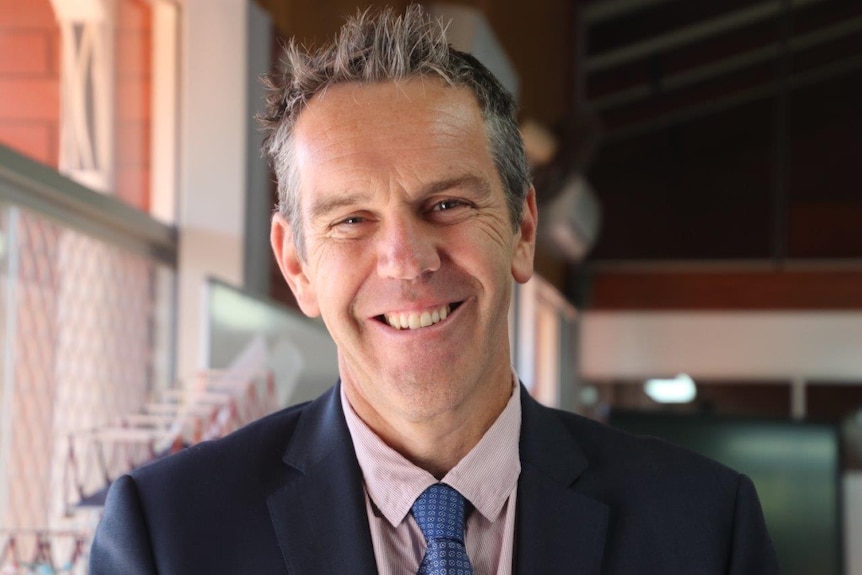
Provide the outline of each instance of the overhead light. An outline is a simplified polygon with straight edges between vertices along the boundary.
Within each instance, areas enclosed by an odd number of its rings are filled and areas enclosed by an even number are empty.
[[[580,400],[581,404],[588,407],[592,407],[598,403],[600,398],[598,390],[594,386],[586,385],[580,388]]]
[[[672,404],[677,404],[688,403],[694,400],[697,394],[696,385],[692,378],[686,374],[679,374],[675,378],[669,379],[651,379],[646,381],[644,385],[644,391],[650,398],[659,403]]]

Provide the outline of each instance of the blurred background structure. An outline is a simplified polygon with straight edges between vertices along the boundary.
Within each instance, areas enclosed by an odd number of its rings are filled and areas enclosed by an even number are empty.
[[[522,126],[537,188],[542,233],[535,280],[517,289],[510,318],[517,372],[539,400],[636,431],[669,437],[749,472],[758,484],[785,573],[862,574],[862,493],[862,192],[858,183],[862,145],[862,4],[849,0],[533,0],[464,0],[426,5],[448,22],[452,44],[475,54],[517,94],[522,106]],[[119,473],[203,439],[219,436],[268,411],[315,396],[335,381],[334,347],[321,323],[300,316],[269,252],[268,220],[275,201],[273,180],[258,152],[260,137],[252,119],[263,98],[258,76],[277,67],[278,46],[289,36],[311,45],[331,38],[345,17],[366,6],[404,8],[408,1],[214,0],[0,0],[0,573],[85,573],[87,550],[106,486]]]

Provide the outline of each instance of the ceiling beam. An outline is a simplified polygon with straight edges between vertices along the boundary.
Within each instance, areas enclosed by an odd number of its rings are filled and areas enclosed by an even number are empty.
[[[641,83],[588,102],[593,110],[600,111],[636,102],[650,96],[658,95],[770,61],[781,54],[782,46],[776,42],[757,49],[744,52],[718,61],[676,74],[670,75],[654,83]],[[787,48],[794,53],[820,45],[830,41],[849,36],[862,31],[862,16],[827,27],[790,39]]]
[[[582,15],[583,21],[588,25],[593,25],[612,20],[645,10],[654,6],[668,2],[670,0],[607,0],[603,1],[596,1],[583,7]]]
[[[730,95],[680,109],[676,111],[609,131],[601,138],[602,144],[619,141],[640,135],[729,109],[754,101],[775,96],[783,89],[779,82],[774,82],[733,93]],[[845,75],[862,69],[862,55],[855,55],[820,67],[816,69],[794,75],[790,78],[788,88],[794,89]]]
[[[783,9],[784,2],[780,0],[765,2],[721,16],[640,41],[612,50],[587,57],[584,68],[588,74],[611,68],[658,53],[690,44],[714,36],[731,31],[777,16]],[[795,9],[825,0],[790,0],[789,5]]]

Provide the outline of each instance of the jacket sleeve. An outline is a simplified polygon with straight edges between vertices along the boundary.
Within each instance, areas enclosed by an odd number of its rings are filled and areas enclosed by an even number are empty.
[[[131,477],[123,476],[115,481],[110,488],[106,501],[104,514],[98,526],[90,552],[89,569],[90,575],[148,575],[157,573],[154,561],[149,534],[135,483]]]
[[[738,479],[731,553],[728,575],[778,575],[779,571],[777,556],[770,538],[755,487],[747,476],[741,474]]]

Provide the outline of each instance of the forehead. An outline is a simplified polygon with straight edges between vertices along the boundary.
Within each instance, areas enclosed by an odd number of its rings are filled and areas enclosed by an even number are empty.
[[[297,120],[296,130],[301,131],[306,124],[313,124],[319,129],[321,123],[329,124],[331,128],[347,128],[356,122],[373,120],[378,128],[397,128],[407,118],[419,121],[437,122],[444,121],[448,118],[458,122],[482,122],[481,111],[476,98],[468,88],[448,84],[438,78],[426,76],[417,76],[402,80],[367,83],[341,83],[330,86],[311,99]]]
[[[334,85],[313,98],[299,117],[295,129],[296,162],[302,181],[325,168],[345,168],[383,170],[430,167],[451,164],[486,164],[490,157],[481,110],[475,97],[468,88],[451,86],[435,78],[417,77],[402,81],[365,84],[349,83]]]

